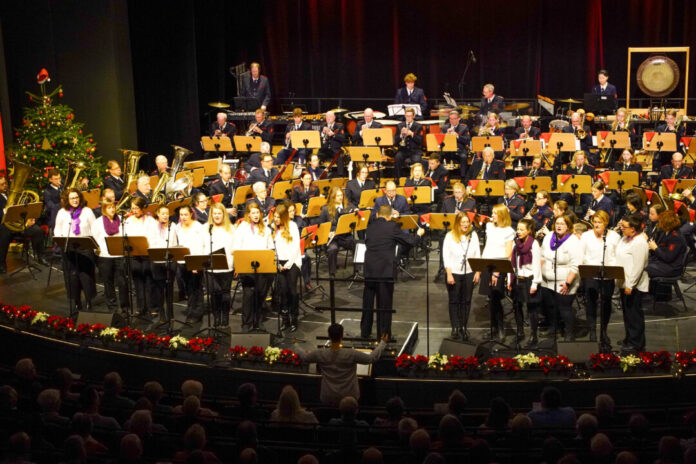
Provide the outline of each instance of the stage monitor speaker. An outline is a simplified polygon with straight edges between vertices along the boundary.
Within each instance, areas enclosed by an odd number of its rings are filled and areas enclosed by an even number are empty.
[[[503,356],[507,356],[514,351],[509,347],[504,344],[497,341],[488,340],[477,345],[474,356],[478,358],[481,361],[486,361],[493,357]]]
[[[472,356],[476,353],[477,347],[475,344],[466,343],[444,338],[439,349],[439,353],[449,356],[454,355],[463,357],[467,357]]]
[[[267,333],[231,333],[230,345],[231,347],[238,346],[246,347],[247,349],[253,346],[257,346],[265,348],[271,345],[271,334]]]
[[[567,342],[557,341],[557,351],[558,355],[562,355],[568,357],[569,360],[574,363],[587,363],[591,354],[599,351],[597,342]]]
[[[77,318],[76,325],[79,325],[84,323],[92,325],[97,324],[101,324],[107,327],[113,326],[113,320],[114,316],[113,313],[92,312],[88,312],[80,311]]]

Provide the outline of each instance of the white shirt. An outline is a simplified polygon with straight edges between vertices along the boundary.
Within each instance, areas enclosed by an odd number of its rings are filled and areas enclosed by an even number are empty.
[[[289,225],[291,241],[289,242],[283,237],[281,231],[277,231],[274,237],[274,241],[276,249],[277,257],[279,261],[287,261],[283,267],[285,269],[290,269],[294,264],[300,269],[302,264],[300,241],[300,236],[298,228],[294,222],[290,222]]]
[[[255,226],[253,231],[250,223],[246,221],[242,221],[238,225],[233,237],[233,250],[263,250],[272,249],[272,241],[270,228],[265,225],[263,229],[263,233],[259,233],[259,227]]]
[[[616,256],[615,258],[616,247],[621,237],[612,230],[608,230],[606,238],[606,249],[604,249],[604,237],[597,237],[593,230],[587,230],[581,237],[581,243],[583,247],[583,260],[582,264],[591,265],[601,265],[604,253],[604,266],[611,266],[616,265]]]
[[[481,258],[508,258],[506,245],[514,240],[516,234],[512,227],[498,227],[490,222],[486,224],[486,241]]]
[[[224,249],[228,265],[228,269],[224,270],[216,270],[212,272],[228,272],[233,270],[233,243],[234,229],[227,231],[221,227],[213,227],[212,232],[212,252],[222,249]],[[208,225],[204,226],[205,236],[204,253],[206,254],[210,253],[210,244],[211,236],[208,232]]]
[[[176,234],[179,245],[189,249],[191,255],[200,255],[205,254],[205,243],[207,236],[204,226],[197,221],[193,220],[191,224],[188,228],[184,228],[182,224],[180,223],[176,225]],[[184,261],[177,262],[184,265],[185,261]]]
[[[61,208],[56,215],[56,220],[54,230],[54,236],[61,237],[74,236],[83,236],[81,237],[91,236],[92,232],[91,231],[92,225],[95,220],[94,212],[86,206],[83,207],[79,217],[80,222],[79,224],[80,232],[78,235],[75,231],[76,224],[73,223],[70,212],[64,208]]]
[[[153,226],[156,221],[149,215],[145,214],[139,219],[134,216],[128,217],[124,222],[124,227],[126,235],[131,236],[141,236],[148,237]]]
[[[469,258],[480,258],[480,247],[478,237],[476,233],[472,232],[468,238],[462,235],[459,243],[455,242],[451,230],[444,238],[442,252],[444,269],[449,269],[452,273],[460,275],[465,273],[464,265],[466,259],[466,274],[472,273],[473,271],[468,263]]]
[[[108,236],[105,230],[104,223],[104,218],[107,216],[101,216],[92,223],[91,234],[97,243],[99,247],[99,258],[114,258],[114,256],[110,255],[108,251],[108,247],[106,243],[106,237]],[[122,236],[123,225],[119,223],[119,229],[117,233],[112,236]]]
[[[176,234],[176,224],[170,224],[169,227],[160,227],[159,221],[156,220],[152,223],[148,224],[147,237],[151,248],[167,248],[167,230],[169,230],[169,241],[168,245],[170,248],[178,246],[178,242]]]
[[[542,271],[542,286],[560,293],[561,287],[571,272],[578,274],[578,267],[582,263],[583,255],[580,240],[573,234],[556,250],[551,250],[550,244],[553,233],[545,236],[541,247]],[[579,285],[580,279],[576,277],[569,288],[568,294],[575,294]],[[554,273],[554,261],[556,261],[556,268]]]
[[[517,276],[527,278],[532,277],[532,288],[535,289],[542,283],[541,262],[541,249],[537,241],[535,239],[533,242],[531,251],[532,255],[532,262],[521,266],[519,264],[519,256],[514,266]]]
[[[638,234],[631,239],[623,236],[616,247],[616,262],[624,267],[625,281],[617,281],[617,285],[621,288],[630,288],[645,292],[649,291],[649,278],[648,273],[644,271],[648,263],[649,248],[646,240],[643,234]]]

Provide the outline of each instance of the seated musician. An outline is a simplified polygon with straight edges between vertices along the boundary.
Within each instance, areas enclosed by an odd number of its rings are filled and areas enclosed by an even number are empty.
[[[374,114],[372,108],[366,108],[363,115],[364,119],[358,122],[356,126],[355,131],[352,137],[352,144],[355,146],[363,146],[363,129],[378,128],[383,128],[382,124],[374,119]]]
[[[126,188],[124,180],[122,176],[122,170],[118,162],[114,160],[109,160],[107,163],[107,171],[110,173],[104,179],[104,187],[112,189],[115,195],[116,201],[120,200],[123,193]]]
[[[515,129],[514,131],[516,139],[533,139],[538,140],[541,133],[540,129],[532,125],[533,122],[531,116],[527,115],[523,115],[521,119],[521,126]]]
[[[535,155],[532,161],[531,167],[529,169],[525,174],[526,177],[547,177],[551,176],[551,173],[543,168],[544,163],[541,155]]]
[[[208,203],[208,197],[203,193],[198,193],[193,196],[191,204],[193,208],[194,218],[196,220],[200,223],[205,225],[208,222],[210,210]]]
[[[316,154],[312,154],[310,157],[309,163],[307,167],[307,171],[312,175],[312,180],[314,181],[318,180],[322,175],[324,171],[324,167],[320,165],[320,157]]]
[[[548,191],[544,190],[536,191],[535,204],[529,212],[529,214],[534,222],[534,230],[537,231],[537,236],[543,236],[550,228],[551,221],[554,217],[553,206],[553,202]],[[541,230],[542,234],[538,234]]]
[[[643,209],[642,198],[636,193],[630,190],[626,195],[625,202],[626,200],[626,207],[625,216],[634,216],[640,221],[641,225],[641,231],[645,226],[648,219],[647,214]]]
[[[107,202],[116,203],[115,198],[115,192],[110,188],[104,188],[102,192],[101,200],[100,205],[92,209],[93,213],[94,213],[95,219],[101,217],[102,213],[102,205]]]
[[[7,202],[8,182],[6,177],[0,177],[0,274],[4,274],[7,272],[6,259],[10,243],[13,238],[25,235],[29,238],[34,252],[34,257],[37,262],[47,266],[48,262],[43,258],[45,235],[43,229],[36,225],[36,218],[26,220],[26,231],[15,232],[9,229],[2,221],[4,215],[7,207]]]
[[[483,97],[481,101],[480,110],[478,114],[483,115],[487,115],[492,112],[497,114],[503,111],[504,107],[504,97],[495,94],[495,89],[493,84],[487,83],[489,84],[484,85],[482,91]]]
[[[679,143],[681,139],[685,134],[685,126],[682,124],[678,126],[676,122],[678,115],[677,110],[668,110],[665,114],[665,121],[657,125],[656,130],[657,133],[676,133],[677,150],[681,149]],[[660,152],[659,156],[655,155],[653,162],[653,170],[658,171],[665,165],[669,163],[668,152]]]
[[[411,166],[411,176],[405,181],[404,187],[432,187],[432,182],[425,178],[424,174],[423,165],[420,163],[416,163]],[[414,213],[419,215],[427,213],[430,209],[430,203],[414,203],[414,199],[407,198],[411,203],[411,208]]]
[[[300,130],[304,131],[313,129],[307,121],[303,121],[303,114],[301,108],[294,108],[292,115],[293,121],[287,125],[285,133],[285,146],[277,155],[275,163],[276,165],[285,164],[286,161],[295,150],[291,146],[291,132]],[[302,148],[299,148],[293,159],[303,165],[311,150]]]
[[[329,274],[333,276],[336,272],[337,262],[337,256],[339,248],[351,250],[354,246],[354,241],[351,233],[335,234],[336,229],[339,219],[342,215],[351,213],[356,209],[355,205],[349,204],[342,190],[339,186],[333,186],[327,200],[327,204],[323,206],[317,222],[319,224],[326,222],[331,222],[331,230],[329,234],[329,241],[327,249]]]
[[[636,162],[635,152],[634,152],[633,148],[626,148],[622,150],[621,155],[614,165],[614,171],[633,171],[641,173],[642,171],[642,166]]]
[[[447,186],[449,173],[445,167],[440,163],[440,157],[438,153],[432,153],[429,158],[428,161],[427,171],[425,175],[426,178],[431,180],[431,184],[434,183],[434,191],[435,201],[439,204],[444,196]]]
[[[397,152],[394,161],[394,165],[395,179],[400,179],[402,175],[403,163],[421,163],[422,159],[422,126],[418,123],[414,121],[415,116],[415,112],[411,107],[405,111],[405,121],[398,125],[395,137],[394,144],[397,148]]]
[[[517,182],[513,179],[509,179],[505,181],[504,190],[504,196],[498,199],[498,204],[504,204],[508,209],[512,224],[513,229],[516,229],[518,222],[526,215],[526,202],[524,198],[519,195],[520,188]]]
[[[696,258],[696,242],[695,238],[696,230],[696,224],[690,221],[685,223],[681,226],[680,230],[686,241],[691,255],[689,261]],[[685,199],[685,201],[688,205],[689,210],[696,210],[696,199],[691,189],[684,189],[682,194]],[[655,207],[663,207],[659,204],[652,205],[651,210]]]
[[[601,210],[606,212],[610,219],[610,224],[614,219],[614,203],[609,197],[605,195],[605,184],[600,179],[592,184],[591,189],[591,193],[592,199],[586,212],[585,216],[588,221],[596,212]]]
[[[375,181],[368,179],[369,169],[367,165],[363,163],[360,163],[355,178],[346,183],[345,192],[349,203],[358,206],[360,205],[360,198],[363,191],[375,189]]]
[[[487,114],[486,124],[479,129],[478,136],[504,136],[504,129],[500,127],[499,120],[499,116],[495,113],[492,112]]]
[[[168,164],[168,160],[166,156],[162,155],[157,155],[155,159],[155,164],[156,168],[150,173],[151,177],[155,175],[160,176],[164,173],[168,173],[170,169]]]
[[[223,136],[230,137],[234,136],[236,132],[236,127],[234,123],[227,121],[227,114],[223,112],[219,112],[216,116],[216,120],[211,126],[209,133],[211,137]]]
[[[657,181],[659,186],[663,180],[668,179],[688,179],[693,177],[693,172],[691,168],[684,164],[683,155],[678,152],[674,152],[671,159],[671,164],[663,166],[660,171],[660,174]]]
[[[402,215],[409,214],[411,213],[408,201],[403,195],[397,194],[397,189],[394,181],[388,181],[385,186],[385,195],[376,198],[370,220],[377,217],[377,212],[382,205],[387,205],[391,207],[393,212],[392,217],[397,218]]]
[[[245,205],[247,209],[251,203],[256,203],[261,211],[262,219],[267,217],[272,208],[274,208],[276,203],[274,198],[268,196],[268,192],[265,183],[260,181],[253,184],[252,189],[255,196],[246,201]]]
[[[565,171],[565,174],[578,175],[586,175],[590,176],[594,179],[596,173],[594,167],[588,164],[587,165],[586,153],[580,150],[575,152],[571,161]]]
[[[659,215],[666,210],[662,204],[659,203],[650,205],[644,227],[643,232],[647,241],[653,240],[659,242],[663,233],[659,227],[658,228]],[[683,235],[687,238],[685,233],[682,231]],[[683,226],[682,227],[688,225],[688,223]],[[688,245],[688,238],[687,243]]]
[[[269,79],[264,75],[260,75],[260,65],[257,61],[250,64],[250,73],[242,78],[242,88],[239,96],[250,98],[256,98],[260,104],[263,111],[266,110],[270,103],[271,97]]]
[[[252,170],[245,182],[245,185],[251,185],[257,182],[262,182],[269,186],[280,172],[277,168],[273,167],[273,156],[269,153],[264,153],[261,158],[261,168]]]
[[[622,107],[617,110],[615,119],[611,126],[611,131],[621,131],[628,132],[630,141],[632,146],[640,146],[641,142],[641,138],[637,133],[635,128],[629,120],[629,114],[627,108]]]
[[[46,226],[47,224],[50,230],[54,228],[56,215],[61,208],[61,196],[63,191],[60,171],[53,169],[48,171],[47,175],[49,183],[47,187],[44,189],[43,196],[46,220]]]
[[[273,132],[273,125],[270,121],[266,119],[266,114],[264,110],[260,108],[255,111],[255,122],[251,124],[246,135],[260,137],[262,141],[272,144]]]
[[[553,203],[553,210],[554,220],[561,216],[565,215],[569,216],[574,223],[580,222],[577,216],[572,210],[567,202],[563,200],[558,200]]]
[[[311,198],[319,196],[319,189],[313,182],[312,174],[307,171],[303,171],[300,177],[300,184],[294,187],[292,193],[292,203],[295,204],[299,203],[302,204],[302,211],[298,211],[297,214],[300,218],[307,214],[308,205]]]
[[[319,151],[320,158],[325,160],[332,161],[336,158],[335,164],[336,168],[336,177],[346,177],[347,175],[345,164],[345,157],[343,156],[341,148],[346,143],[346,135],[343,123],[336,122],[336,117],[333,111],[328,111],[325,115],[325,120],[320,129],[321,147]]]
[[[394,100],[394,104],[418,104],[421,109],[421,115],[426,115],[427,107],[427,100],[422,89],[414,86],[417,78],[413,73],[408,73],[404,78],[405,86],[397,90]]]
[[[590,158],[589,160],[592,165],[596,166],[599,161],[597,154],[590,154],[590,149],[592,140],[589,125],[584,124],[581,128],[582,118],[581,113],[575,112],[571,115],[571,124],[563,128],[562,133],[573,133],[580,142],[580,150],[584,151]],[[580,138],[579,130],[584,130],[584,137]]]
[[[234,192],[238,183],[237,179],[232,178],[231,168],[228,164],[222,163],[220,166],[218,176],[210,182],[208,190],[210,196],[223,195],[220,201],[226,209],[227,213],[233,218],[237,218],[237,208],[232,204]]]
[[[150,196],[152,188],[150,182],[150,177],[146,175],[143,175],[137,178],[136,185],[136,190],[133,194],[133,198],[139,197],[145,199],[145,207],[150,201]]]
[[[261,169],[261,158],[267,154],[271,154],[271,143],[265,141],[260,144],[260,152],[252,152],[244,163],[244,168],[247,172],[251,172],[255,169]]]
[[[445,213],[471,212],[476,213],[477,211],[477,207],[475,199],[469,196],[463,183],[458,182],[453,185],[453,194],[444,198],[440,212]]]
[[[466,175],[466,171],[468,166],[468,161],[469,147],[471,140],[468,126],[463,122],[462,123],[458,110],[452,110],[449,114],[449,120],[442,125],[441,133],[448,134],[456,134],[457,138],[457,147],[456,158],[452,152],[443,152],[444,161],[453,160],[460,163],[460,178],[464,179]]]
[[[496,159],[494,150],[490,147],[484,147],[481,158],[474,160],[470,168],[468,169],[466,179],[467,183],[472,179],[495,180],[505,180],[505,166],[503,161]]]
[[[659,277],[672,277],[681,275],[683,271],[682,267],[684,256],[687,252],[687,245],[685,240],[680,231],[681,222],[677,214],[673,211],[664,211],[659,215],[658,222],[658,227],[663,233],[658,240],[651,240],[647,243],[650,249],[648,263],[646,270],[650,278]]]

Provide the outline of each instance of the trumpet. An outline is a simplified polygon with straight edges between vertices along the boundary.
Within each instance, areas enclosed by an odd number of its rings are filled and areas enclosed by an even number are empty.
[[[245,135],[247,136],[251,136],[254,135],[254,129],[259,126],[258,125],[257,123],[253,123],[249,128],[246,133]]]
[[[495,134],[493,127],[486,123],[485,125],[480,127],[478,132],[478,136],[494,136]]]
[[[584,129],[584,123],[586,118],[586,114],[585,110],[581,108],[577,112],[579,115],[580,113],[582,118],[580,124],[580,128],[575,131],[575,133],[576,137],[580,140],[584,140],[586,138],[587,134],[585,130]]]
[[[409,130],[405,127],[403,127],[400,134],[400,139],[399,146],[401,147],[405,147],[406,145],[406,138],[409,136],[405,133]]]

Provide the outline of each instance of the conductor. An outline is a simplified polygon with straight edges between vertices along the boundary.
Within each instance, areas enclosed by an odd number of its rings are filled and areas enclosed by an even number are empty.
[[[374,301],[376,295],[378,312],[377,319],[377,333],[391,336],[392,304],[394,285],[397,275],[396,257],[396,245],[411,246],[417,243],[417,237],[403,233],[398,223],[391,222],[392,210],[389,205],[381,205],[377,211],[377,216],[375,220],[370,222],[366,230],[366,247],[364,268],[365,278],[363,297],[363,311],[361,321],[361,338],[370,338],[372,331]],[[417,234],[420,238],[424,233],[424,228],[419,228]]]

